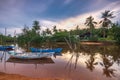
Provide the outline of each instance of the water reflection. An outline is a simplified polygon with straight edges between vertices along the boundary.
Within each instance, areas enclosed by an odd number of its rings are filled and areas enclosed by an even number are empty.
[[[0,51],[0,60],[1,62],[6,60],[7,56],[6,58],[6,51]]]
[[[90,71],[94,71],[93,70],[95,67],[96,64],[97,66],[98,62],[95,62],[95,58],[94,55],[90,55],[90,57],[86,62],[85,60],[86,66]]]
[[[53,64],[54,62],[51,58],[47,58],[35,59],[21,59],[13,58],[9,58],[7,61],[7,62],[16,63],[29,64]]]
[[[43,64],[41,65],[46,64],[54,64],[54,62],[51,58],[47,58],[35,59],[21,59],[13,58],[9,58],[6,62],[14,63],[14,68],[15,66],[15,64],[19,63],[20,64],[34,64],[35,65],[35,69],[37,69],[37,65],[39,64]]]
[[[113,73],[117,70],[111,68],[114,62],[113,63],[112,59],[109,59],[109,56],[103,55],[102,57],[103,61],[104,62],[100,64],[104,67],[103,70],[103,74],[107,75],[106,76],[106,77],[110,77],[114,76],[115,78],[115,73]]]
[[[73,52],[71,52],[71,56],[69,60],[68,61],[67,65],[68,67],[68,64],[70,69],[72,64],[73,64],[72,62],[76,63],[75,64],[74,68],[76,69],[77,63],[79,58],[81,58],[80,55],[81,54],[85,56],[87,56],[89,57],[85,59],[87,60],[84,60],[85,65],[86,63],[86,68],[90,70],[91,71],[92,71],[96,68],[95,67],[99,66],[101,70],[102,68],[103,72],[103,76],[104,75],[107,77],[116,77],[116,76],[115,74],[117,70],[119,71],[117,72],[120,72],[119,70],[120,69],[115,69],[116,66],[115,66],[117,62],[117,64],[119,68],[120,60],[120,47],[115,45],[103,46],[87,45],[79,45],[78,47],[77,45],[77,50],[73,49]],[[99,56],[96,55],[100,54],[99,55]],[[80,60],[79,63],[81,63]],[[74,58],[75,57],[77,58]]]
[[[42,76],[44,77],[48,75],[47,73],[48,73],[49,71],[50,75],[49,77],[53,77],[55,76],[60,77],[66,74],[69,74],[69,78],[70,77],[77,80],[82,79],[80,78],[84,75],[84,78],[82,78],[84,80],[89,80],[86,77],[86,75],[89,75],[89,77],[92,77],[91,80],[95,79],[97,77],[100,80],[118,80],[115,78],[120,78],[120,46],[114,45],[105,46],[87,45],[83,45],[77,44],[72,46],[72,49],[69,48],[67,44],[62,44],[63,43],[59,44],[55,44],[57,45],[53,47],[61,47],[63,48],[62,55],[64,56],[58,56],[54,55],[51,59],[47,60],[42,60],[42,61],[46,61],[44,62],[35,63],[38,61],[29,61],[13,60],[8,59],[6,63],[8,64],[10,63],[14,63],[11,65],[13,65],[17,68],[16,64],[22,64],[26,64],[25,66],[25,70],[27,65],[27,67],[29,66],[28,64],[32,64],[34,65],[36,70],[39,71],[42,67],[42,72],[46,72],[46,75],[45,73],[43,74],[40,72],[36,73],[35,74],[41,77]],[[44,66],[44,67],[40,65],[43,64],[48,64]],[[97,74],[99,75],[95,77],[94,75]],[[29,70],[32,72],[32,69]],[[41,60],[37,60],[40,61],[41,61]],[[7,68],[9,68],[8,66]],[[59,74],[56,74],[57,73]]]
[[[0,52],[0,62],[2,62],[3,56],[3,52],[1,50]]]

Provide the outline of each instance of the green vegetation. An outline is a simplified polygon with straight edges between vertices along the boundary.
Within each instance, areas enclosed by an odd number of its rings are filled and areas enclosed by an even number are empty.
[[[41,27],[39,25],[39,21],[36,26],[35,22],[35,20],[31,29],[29,29],[26,25],[24,28],[22,31],[23,31],[21,35],[20,33],[17,38],[19,44],[26,44],[26,46],[29,46],[31,44],[39,44],[40,45],[46,43],[50,43],[61,42],[65,42],[65,38],[67,38],[71,40],[71,42],[75,42],[75,40],[76,40],[74,35],[71,35],[69,31],[65,30],[61,31],[63,30],[57,30],[55,25],[53,28],[53,31],[51,31],[48,27],[46,30],[42,31],[41,32],[40,28],[36,28],[37,26]]]
[[[103,32],[103,28],[99,28],[97,29],[93,28],[91,31],[92,31],[92,36],[86,36],[86,35],[83,37],[79,37],[80,34],[84,34],[90,31],[90,29],[82,29],[82,30],[78,28],[78,25],[75,30],[68,31],[66,30],[61,30],[61,31],[54,28],[56,27],[53,27],[53,29],[54,31],[48,29],[48,28],[44,31],[41,32],[41,34],[33,29],[34,28],[30,29],[28,27],[24,27],[23,32],[22,34],[18,35],[18,42],[24,44],[32,44],[36,43],[37,44],[41,44],[47,42],[65,42],[65,39],[64,38],[70,39],[73,43],[74,41],[75,43],[76,39],[83,40],[98,41],[115,41],[119,43],[120,43],[120,35],[119,33],[120,29],[120,25],[116,24],[114,24],[110,27],[112,28],[106,29],[105,34],[106,32],[106,37],[104,38]]]
[[[6,36],[2,34],[0,34],[0,44],[7,44],[12,42],[13,44],[15,40],[15,37],[13,37],[10,35]]]
[[[120,25],[116,24],[113,24],[112,28],[110,30],[109,28],[109,33],[108,34],[110,38],[114,40],[118,43],[120,44]]]

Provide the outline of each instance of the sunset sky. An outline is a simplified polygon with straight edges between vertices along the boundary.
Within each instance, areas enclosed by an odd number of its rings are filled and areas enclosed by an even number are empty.
[[[111,21],[116,22],[116,21],[120,22],[120,0],[0,0],[0,33],[4,33],[5,31],[5,26],[7,29],[7,34],[9,34],[13,35],[15,30],[16,30],[17,33],[20,33],[22,28],[26,25],[30,27],[32,26],[34,20],[38,20],[40,23],[42,29],[48,28],[47,27],[51,29],[54,25],[56,25],[58,29],[67,29],[67,30],[75,28],[78,24],[80,29],[85,27],[84,23],[86,18],[91,15],[92,16],[95,18],[95,21],[100,21],[101,19],[101,13],[105,11],[105,10],[109,10],[114,11],[114,15],[117,16]]]

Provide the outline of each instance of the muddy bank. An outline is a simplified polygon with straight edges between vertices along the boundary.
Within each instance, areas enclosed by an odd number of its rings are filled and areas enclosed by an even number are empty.
[[[15,74],[8,74],[0,72],[0,80],[66,80],[68,79],[64,79],[54,78],[32,78],[28,77]]]
[[[113,45],[116,43],[114,42],[102,41],[81,41],[80,44],[89,45],[103,45],[101,46]]]

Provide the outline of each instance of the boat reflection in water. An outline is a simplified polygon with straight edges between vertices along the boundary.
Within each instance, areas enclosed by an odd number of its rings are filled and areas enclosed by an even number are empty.
[[[34,59],[21,59],[13,58],[9,58],[7,61],[7,62],[16,63],[29,64],[51,64],[55,62],[50,58],[46,58]]]
[[[64,44],[59,44],[61,45],[57,45],[57,47],[63,47],[62,56],[57,56],[55,55],[50,58],[46,59],[32,60],[23,60],[7,58],[9,59],[6,62],[6,70],[4,70],[3,66],[3,60],[0,64],[0,71],[12,74],[18,74],[31,77],[43,78],[47,77],[52,78],[62,78],[68,80],[119,80],[120,78],[120,46],[114,45],[105,46],[93,45],[80,45],[76,44],[76,46],[71,47],[74,49],[69,49],[68,45]]]
[[[24,64],[34,64],[35,65],[35,69],[36,69],[38,64],[54,64],[54,62],[51,58],[47,58],[33,59],[23,59],[13,58],[9,58],[6,62],[14,63],[14,66],[16,62],[17,63],[21,64],[19,63]]]

